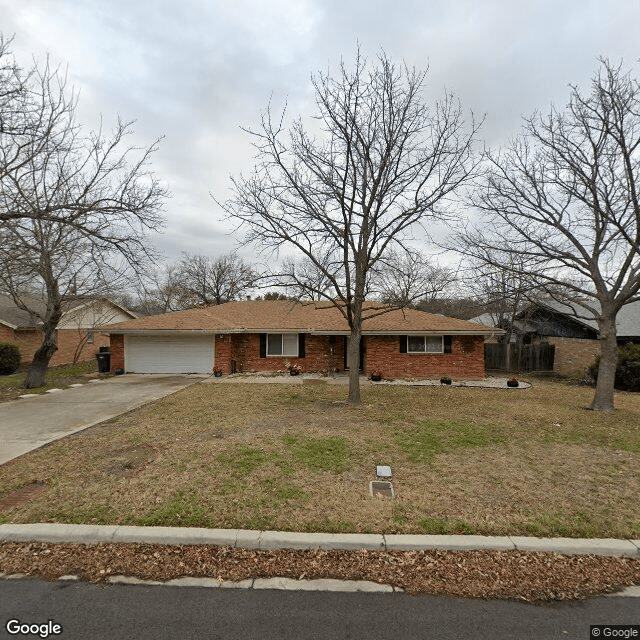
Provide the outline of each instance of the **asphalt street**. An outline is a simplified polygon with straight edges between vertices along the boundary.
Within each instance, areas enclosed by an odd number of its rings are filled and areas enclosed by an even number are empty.
[[[522,640],[589,639],[591,624],[640,624],[640,602],[639,598],[603,597],[582,601],[534,605],[505,601],[490,601],[389,594],[266,591],[131,585],[99,585],[75,582],[47,582],[29,579],[0,580],[0,638],[26,637],[8,631],[20,625],[45,625],[46,632],[27,636],[85,640],[135,639],[140,640],[187,639],[334,640],[354,639],[489,640]]]

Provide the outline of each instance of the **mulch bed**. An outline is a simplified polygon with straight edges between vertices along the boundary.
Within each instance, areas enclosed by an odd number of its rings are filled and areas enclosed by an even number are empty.
[[[469,552],[433,551],[390,552],[365,550],[357,551],[304,551],[284,550],[262,551],[202,545],[182,546],[131,544],[102,544],[98,545],[27,543],[0,543],[0,572],[8,575],[17,573],[54,580],[64,575],[77,575],[84,581],[101,582],[115,574],[162,581],[185,576],[210,577],[221,581],[265,577],[286,577],[296,579],[334,578],[348,580],[368,580],[401,588],[409,593],[492,599],[514,599],[534,603],[556,600],[575,600],[617,591],[627,586],[640,584],[640,559],[594,556],[568,556],[557,554],[511,551],[473,551]]]

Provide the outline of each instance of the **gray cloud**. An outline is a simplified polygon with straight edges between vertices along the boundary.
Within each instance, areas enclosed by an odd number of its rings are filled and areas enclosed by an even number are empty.
[[[336,68],[341,57],[352,60],[357,42],[370,59],[383,49],[392,57],[420,67],[430,66],[426,90],[428,98],[441,97],[445,87],[458,95],[464,107],[487,117],[482,135],[489,144],[498,145],[519,130],[521,115],[567,100],[569,83],[585,84],[593,73],[599,54],[634,65],[638,61],[634,30],[640,19],[640,7],[635,0],[623,0],[607,5],[599,0],[552,0],[524,3],[507,0],[399,0],[303,0],[225,1],[184,0],[180,2],[60,0],[54,2],[0,0],[4,34],[15,33],[14,52],[23,64],[49,53],[54,61],[68,66],[69,80],[80,92],[80,120],[95,128],[101,113],[107,126],[118,116],[136,120],[136,142],[146,145],[161,135],[165,136],[153,166],[175,195],[167,204],[167,227],[157,243],[171,259],[183,251],[216,253],[228,249],[233,239],[209,193],[224,199],[229,190],[229,175],[251,169],[252,157],[251,143],[239,127],[255,125],[271,96],[277,106],[287,101],[290,113],[309,114],[314,107],[308,76],[319,69]]]

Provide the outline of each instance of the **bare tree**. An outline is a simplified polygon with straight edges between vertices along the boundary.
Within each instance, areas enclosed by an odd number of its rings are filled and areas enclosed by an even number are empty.
[[[468,290],[475,298],[483,301],[485,313],[489,315],[494,325],[503,329],[507,332],[499,338],[501,342],[509,343],[515,331],[516,321],[519,315],[525,308],[527,304],[536,298],[536,284],[528,274],[522,270],[523,264],[518,255],[511,255],[509,259],[509,263],[503,267],[488,265],[480,261],[472,261],[468,266],[466,281]]]
[[[55,137],[61,123],[69,123],[73,106],[73,96],[69,97],[60,89],[59,82],[64,83],[64,79],[52,72],[47,63],[42,70],[34,66],[30,71],[23,70],[12,57],[10,49],[13,38],[7,39],[0,33],[0,181],[17,170],[48,145],[50,137]],[[20,218],[25,216],[25,211],[0,211],[0,221]]]
[[[323,256],[317,254],[315,262],[306,257],[297,260],[292,258],[286,260],[283,264],[283,270],[287,275],[289,298],[294,299],[303,299],[319,301],[331,296],[333,289],[332,284],[335,278],[339,279],[342,268],[341,260],[336,258],[330,254]]]
[[[358,363],[363,320],[373,314],[384,312],[388,307],[363,305],[373,269],[391,248],[402,251],[414,225],[447,216],[448,199],[471,174],[472,143],[478,127],[473,122],[467,127],[458,103],[450,94],[430,109],[421,96],[426,73],[393,64],[383,52],[373,67],[358,54],[353,71],[341,63],[337,77],[322,72],[311,78],[315,92],[317,112],[315,116],[321,130],[317,138],[307,131],[299,118],[286,132],[283,118],[273,119],[269,108],[262,118],[260,130],[249,132],[254,138],[259,160],[251,176],[233,178],[234,197],[224,205],[225,212],[247,228],[246,242],[254,242],[268,252],[284,247],[293,248],[299,258],[309,260],[331,285],[316,289],[308,282],[307,296],[328,299],[340,310],[350,329],[349,360]],[[359,368],[351,366],[348,403],[360,403]],[[277,284],[300,288],[301,281],[291,269],[283,268],[273,279]]]
[[[66,75],[58,68],[51,68],[48,61],[25,70],[16,63],[10,52],[11,41],[0,35],[0,229],[10,222],[31,219],[60,223],[73,228],[97,246],[110,247],[132,263],[149,254],[143,232],[160,228],[163,224],[159,203],[167,195],[149,169],[150,156],[157,148],[157,141],[144,150],[128,146],[127,139],[132,133],[132,123],[119,121],[109,136],[101,128],[95,133],[84,134],[75,119],[77,99],[73,91],[67,88]],[[46,197],[42,186],[37,198],[29,197],[29,179],[37,177],[36,171],[47,176]],[[55,175],[55,197],[50,195]],[[56,164],[64,165],[64,170],[55,168]]]
[[[176,262],[172,264],[165,264],[151,270],[140,278],[135,287],[135,296],[127,306],[143,315],[152,315],[181,310],[185,308],[183,290],[179,281],[179,266]]]
[[[28,219],[20,222],[14,221],[0,229],[0,288],[11,296],[18,307],[28,312],[37,322],[43,337],[42,344],[35,353],[24,383],[25,388],[42,386],[49,361],[57,349],[56,340],[56,330],[64,312],[68,310],[70,302],[91,294],[100,295],[112,284],[123,283],[126,270],[106,253],[100,252],[75,230],[55,222]]]
[[[482,224],[463,233],[453,244],[459,246],[464,242],[466,252],[490,266],[506,268],[515,276],[526,276],[552,297],[563,291],[563,301],[577,303],[597,320],[600,334],[601,357],[596,392],[590,407],[595,410],[612,410],[614,402],[614,379],[617,359],[616,316],[621,307],[640,298],[640,107],[640,85],[628,72],[602,59],[587,95],[573,85],[568,105],[563,109],[551,108],[548,114],[537,114],[525,120],[523,132],[504,152],[487,155],[487,172],[481,187],[476,190],[474,202],[483,213]]]
[[[457,278],[456,273],[453,269],[436,265],[425,254],[415,251],[408,251],[399,255],[395,251],[391,251],[380,262],[375,271],[373,288],[383,301],[397,307],[404,307],[432,301],[439,297],[444,295],[451,289]]]
[[[420,310],[432,313],[445,315],[466,320],[470,319],[485,312],[485,306],[484,301],[471,297],[465,297],[456,292],[453,296],[447,297],[437,297],[432,300],[427,300],[419,303],[415,306]]]
[[[36,67],[26,76],[17,71],[21,84],[14,78],[15,92],[4,86],[0,91],[7,99],[0,103],[2,124],[7,113],[11,128],[0,132],[0,286],[11,295],[18,306],[32,313],[41,323],[43,342],[35,354],[24,384],[28,388],[41,386],[50,360],[56,349],[55,330],[69,300],[123,284],[130,271],[143,270],[152,256],[144,232],[162,225],[161,208],[166,193],[150,171],[149,160],[157,144],[142,150],[128,145],[126,140],[131,131],[131,124],[119,121],[109,136],[99,131],[85,134],[75,120],[75,100],[67,97],[64,77],[45,66],[42,70]],[[38,292],[44,301],[44,307],[35,304],[24,292]],[[13,109],[20,108],[26,111],[15,116]]]
[[[289,296],[283,293],[276,291],[270,291],[262,295],[255,298],[257,300],[276,300],[274,301],[282,300],[286,301],[287,300],[295,301],[298,299],[297,297]]]
[[[511,342],[517,335],[516,343],[522,344],[522,334],[520,322],[526,314],[529,304],[535,301],[538,290],[535,283],[522,268],[522,261],[518,255],[510,255],[508,264],[504,267],[486,264],[481,261],[471,261],[466,278],[467,289],[475,298],[483,303],[483,313],[489,316],[492,324],[502,329],[506,332],[497,338],[504,351],[504,366],[508,371],[511,367]]]
[[[135,287],[134,299],[130,300],[126,306],[144,315],[159,314],[201,306],[220,304],[246,296],[256,281],[258,276],[252,267],[233,253],[215,257],[184,253],[179,261],[162,265],[145,273]]]
[[[253,269],[236,254],[231,253],[218,257],[214,257],[184,253],[182,259],[177,266],[176,281],[183,308],[205,305],[216,305],[235,300],[246,294],[253,284],[256,278],[256,274]]]

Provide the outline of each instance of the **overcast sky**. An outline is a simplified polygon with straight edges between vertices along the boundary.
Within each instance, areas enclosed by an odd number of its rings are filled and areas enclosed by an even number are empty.
[[[271,96],[276,104],[287,101],[290,114],[311,114],[313,106],[309,75],[319,70],[335,69],[341,58],[352,59],[356,44],[371,59],[382,47],[391,58],[430,70],[425,90],[427,100],[440,98],[445,88],[459,96],[464,108],[487,118],[480,136],[493,147],[519,131],[521,115],[568,100],[568,83],[586,85],[597,66],[598,55],[629,64],[638,75],[640,7],[638,0],[437,0],[182,0],[173,2],[142,0],[0,0],[0,28],[5,36],[14,34],[13,52],[24,67],[48,54],[52,60],[67,67],[70,81],[80,93],[79,114],[83,124],[95,129],[101,115],[107,125],[117,119],[134,120],[137,142],[148,145],[159,136],[165,136],[154,159],[155,172],[173,194],[166,207],[167,228],[154,241],[170,261],[183,251],[217,255],[237,246],[210,193],[223,201],[229,194],[229,176],[251,168],[254,160],[248,138],[239,126],[254,126]]]

